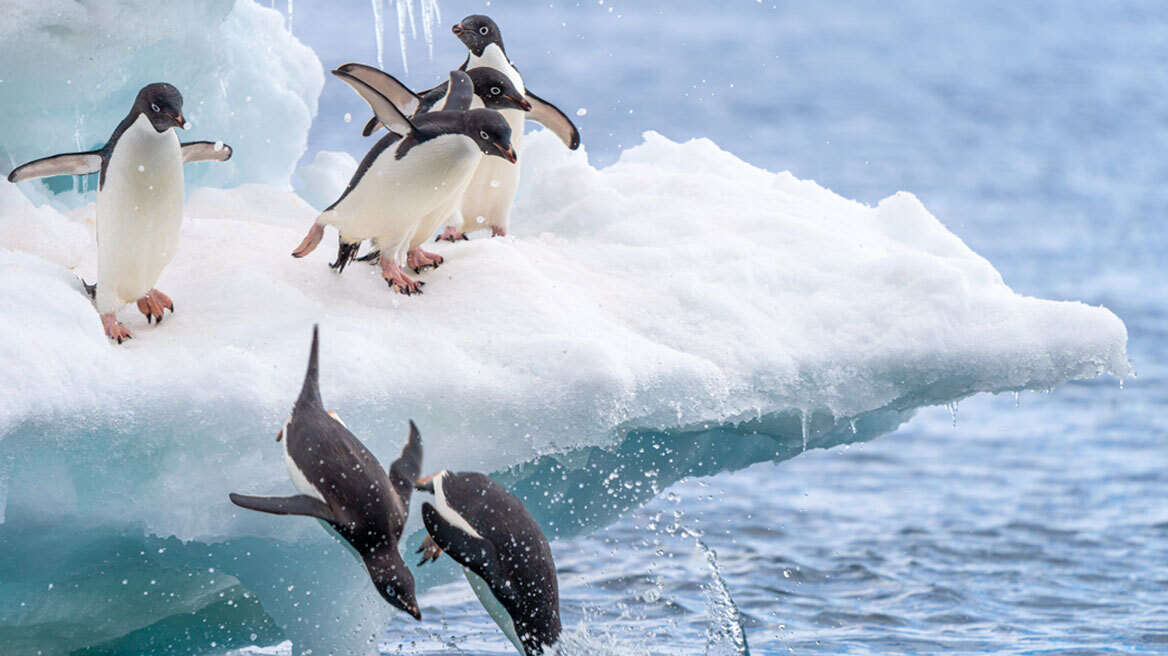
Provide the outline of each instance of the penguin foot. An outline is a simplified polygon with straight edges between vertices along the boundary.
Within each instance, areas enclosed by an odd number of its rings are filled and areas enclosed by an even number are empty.
[[[408,277],[397,263],[383,258],[381,263],[382,269],[382,276],[391,288],[405,295],[423,294],[421,287],[426,283],[420,281],[416,281]]]
[[[492,237],[506,237],[506,230],[507,229],[495,226],[492,226],[491,229],[492,233]]]
[[[353,260],[360,246],[360,242],[347,243],[343,240],[339,242],[337,260],[329,265],[333,269],[339,274],[342,273],[348,263]]]
[[[314,222],[311,228],[298,247],[293,251],[292,256],[298,258],[302,258],[313,252],[322,239],[324,232],[324,225]]]
[[[445,551],[436,544],[431,536],[427,534],[421,546],[415,553],[423,553],[422,559],[418,562],[418,566],[422,566],[428,562],[435,562]]]
[[[465,234],[454,227],[447,227],[442,234],[435,238],[435,242],[444,241],[454,242],[460,240],[469,240],[466,234]]]
[[[100,315],[106,336],[120,344],[132,338],[130,331],[122,324],[117,320],[114,313]]]
[[[415,273],[420,273],[427,268],[437,268],[445,261],[442,256],[424,251],[420,248],[416,248],[408,252],[407,257],[407,266],[415,271]]]
[[[380,257],[381,251],[376,249],[375,249],[360,257],[355,258],[355,261],[364,262],[373,265],[378,265],[380,261]]]
[[[171,299],[157,289],[153,289],[137,301],[137,307],[146,317],[149,324],[152,320],[156,324],[160,324],[163,319],[163,311],[168,308],[173,314],[174,310],[174,305]]]

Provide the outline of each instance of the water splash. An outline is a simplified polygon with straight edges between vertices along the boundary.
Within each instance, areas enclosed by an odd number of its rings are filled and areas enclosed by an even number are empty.
[[[705,544],[700,538],[694,537],[695,550],[704,557],[709,568],[712,581],[704,587],[707,598],[707,615],[709,622],[706,632],[707,639],[706,656],[750,656],[742,615],[734,602],[717,561],[716,553]]]

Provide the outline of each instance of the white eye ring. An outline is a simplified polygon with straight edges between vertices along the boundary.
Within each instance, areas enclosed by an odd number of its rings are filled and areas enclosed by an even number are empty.
[[[498,86],[490,88],[490,93],[493,95],[499,95],[501,94],[501,90]]]
[[[485,26],[484,26],[479,29],[480,34],[485,35],[489,34],[489,28]]]
[[[152,110],[157,113],[161,111],[158,105],[152,103],[151,106]]]
[[[490,137],[486,131],[480,131],[480,135],[483,140],[489,140]]]

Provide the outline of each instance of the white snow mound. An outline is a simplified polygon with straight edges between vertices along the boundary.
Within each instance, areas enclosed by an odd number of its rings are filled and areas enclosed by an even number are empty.
[[[291,493],[275,434],[301,386],[312,323],[322,324],[322,396],[386,463],[401,446],[407,417],[417,420],[426,441],[426,467],[498,471],[544,454],[616,444],[628,430],[724,425],[785,412],[851,417],[882,408],[944,403],[978,391],[1049,389],[1074,378],[1129,375],[1124,324],[1107,309],[1013,294],[992,266],[944,228],[910,193],[895,194],[873,208],[840,197],[816,184],[752,167],[704,139],[678,144],[652,133],[608,169],[591,168],[583,152],[569,153],[546,131],[529,138],[513,236],[432,246],[447,262],[422,276],[426,294],[411,298],[392,293],[373,268],[356,262],[340,277],[330,270],[334,236],[305,261],[288,256],[315,217],[314,209],[289,192],[263,186],[197,191],[188,201],[180,251],[157,285],[175,300],[178,312],[153,328],[130,306],[121,314],[135,338],[122,347],[109,342],[76,277],[91,279],[96,269],[92,204],[66,215],[27,203],[11,185],[0,185],[0,441],[10,453],[52,445],[64,464],[45,468],[53,482],[26,496],[16,483],[0,487],[0,507],[10,513],[138,521],[159,535],[206,539],[261,530],[318,531],[304,522],[259,522],[254,514],[227,513],[227,491]],[[68,453],[92,439],[95,426],[110,433],[84,463]],[[69,491],[114,480],[122,495],[77,494]],[[149,467],[129,455],[155,453]]]

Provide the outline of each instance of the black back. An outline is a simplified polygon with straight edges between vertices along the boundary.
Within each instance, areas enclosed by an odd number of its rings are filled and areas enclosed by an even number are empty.
[[[306,478],[323,496],[331,517],[328,523],[361,555],[378,590],[392,604],[399,605],[393,590],[385,587],[406,589],[413,598],[413,578],[402,560],[397,547],[406,520],[414,482],[420,473],[422,454],[420,436],[411,420],[409,440],[388,474],[373,454],[338,420],[329,415],[323,406],[319,390],[319,333],[315,328],[309,364],[302,389],[284,434],[288,454]]]
[[[549,544],[540,527],[522,502],[505,488],[480,472],[445,473],[441,484],[447,504],[469,523],[485,540],[493,545],[497,557],[499,578],[485,580],[514,621],[516,630],[529,653],[540,653],[541,645],[554,645],[561,631],[556,569]],[[449,551],[452,558],[459,559],[455,551]],[[508,596],[508,588],[516,593]]]

